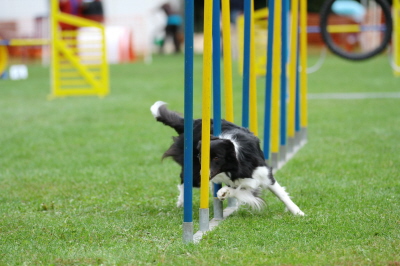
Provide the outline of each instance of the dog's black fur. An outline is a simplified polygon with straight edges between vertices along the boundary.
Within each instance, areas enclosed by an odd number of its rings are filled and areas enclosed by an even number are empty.
[[[223,179],[225,184],[233,189],[225,193],[227,189],[220,193],[219,198],[225,199],[225,194],[237,195],[242,194],[243,190],[249,191],[253,197],[248,203],[257,202],[252,206],[260,207],[260,202],[265,202],[259,197],[260,193],[260,188],[268,188],[280,198],[287,206],[291,212],[295,214],[304,215],[298,207],[292,202],[287,194],[284,190],[275,180],[272,173],[272,169],[267,166],[263,153],[260,147],[260,141],[254,134],[247,129],[236,125],[223,119],[221,122],[222,128],[221,135],[217,137],[211,136],[210,147],[210,180],[216,183],[220,183]],[[150,108],[156,120],[172,128],[177,132],[178,136],[173,137],[173,142],[169,149],[164,153],[163,158],[170,157],[182,167],[180,175],[182,185],[183,183],[184,147],[184,119],[178,113],[168,110],[163,102],[157,102]],[[193,126],[193,187],[200,187],[200,170],[202,119],[195,119]],[[250,179],[258,179],[256,185],[252,185]],[[263,169],[260,179],[260,173],[255,173],[257,169]],[[213,134],[212,125],[214,120],[211,120],[211,135]]]
[[[230,134],[240,145],[237,156],[234,145],[229,139],[221,139],[217,137],[211,137],[210,148],[210,179],[222,172],[228,173],[232,181],[241,178],[251,178],[253,170],[259,166],[267,166],[262,152],[260,146],[260,141],[254,134],[244,127],[240,127],[223,119],[221,122],[221,130],[222,134]],[[168,110],[165,105],[161,105],[158,110],[160,115],[156,117],[157,121],[161,122],[166,125],[174,128],[179,135],[173,138],[173,143],[168,150],[164,153],[163,158],[170,157],[182,167],[180,175],[182,184],[183,183],[184,147],[184,119],[178,113]],[[202,119],[195,119],[193,126],[193,187],[200,187],[200,164],[202,123]],[[213,133],[213,121],[211,118],[211,136]],[[270,175],[272,182],[275,182],[272,175]]]

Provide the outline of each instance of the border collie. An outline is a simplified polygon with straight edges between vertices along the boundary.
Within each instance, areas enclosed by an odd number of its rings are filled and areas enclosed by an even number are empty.
[[[210,174],[209,178],[211,182],[226,185],[217,191],[217,197],[221,200],[231,197],[236,198],[240,204],[246,204],[255,209],[261,209],[265,203],[260,197],[262,189],[268,189],[274,193],[286,206],[293,215],[305,215],[291,199],[285,189],[278,184],[273,175],[272,168],[268,167],[265,161],[263,153],[260,147],[260,142],[258,138],[246,128],[241,127],[222,119],[222,133],[217,137],[211,136],[210,149]],[[156,120],[172,128],[177,132],[178,136],[173,138],[173,143],[169,149],[165,152],[162,158],[170,157],[182,167],[180,175],[181,181],[178,187],[180,194],[178,198],[177,207],[183,206],[183,174],[184,152],[184,120],[182,116],[177,113],[166,108],[166,102],[158,101],[152,105],[150,109]],[[200,187],[200,157],[201,135],[202,119],[195,119],[193,126],[193,187]],[[210,134],[212,134],[212,125]]]

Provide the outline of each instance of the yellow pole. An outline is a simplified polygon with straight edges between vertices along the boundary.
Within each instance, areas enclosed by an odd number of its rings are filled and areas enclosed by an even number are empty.
[[[226,120],[234,123],[233,104],[233,100],[232,77],[232,64],[231,41],[231,35],[230,26],[231,28],[230,19],[230,9],[229,0],[222,0],[222,16],[223,38],[223,47],[224,55],[223,59],[224,71],[224,82],[225,96],[225,100]]]
[[[255,41],[254,18],[254,1],[251,1],[251,12],[250,35],[250,83],[249,85],[250,89],[249,93],[250,107],[250,122],[249,129],[258,137],[258,125],[257,120],[258,122],[257,113],[257,95],[256,72],[256,66],[255,45]]]
[[[31,46],[42,45],[46,45],[50,44],[50,40],[48,39],[11,39],[10,42],[9,46]]]
[[[300,9],[300,66],[301,64],[300,78],[300,124],[302,131],[306,128],[308,124],[307,101],[307,0],[301,0]]]
[[[272,108],[271,131],[271,153],[277,155],[279,152],[280,140],[279,142],[280,124],[279,126],[280,118],[280,103],[279,101],[280,97],[280,93],[281,57],[281,35],[282,1],[275,1],[274,34],[274,39],[273,48],[274,54],[273,58],[272,77],[273,81],[272,88]]]
[[[394,75],[399,76],[400,76],[400,69],[399,71],[400,65],[400,0],[393,0],[393,22],[394,26],[393,43],[393,56],[395,65],[394,74]]]
[[[109,79],[109,68],[107,60],[106,38],[105,28],[106,27],[102,27],[101,30],[102,39],[101,44],[102,44],[101,67],[101,76],[103,80],[101,85],[102,87],[100,93],[100,97],[102,97],[106,96],[109,92],[109,86],[110,88]]]
[[[103,27],[101,23],[91,20],[83,18],[73,15],[61,12],[59,12],[57,16],[57,20],[64,23],[74,25],[78,25],[81,27],[92,27],[101,28]]]
[[[328,25],[327,27],[327,31],[330,33],[354,33],[361,32],[361,28],[360,25],[353,25],[350,24],[346,25]]]
[[[0,75],[2,75],[5,71],[7,67],[8,61],[8,54],[7,47],[5,46],[0,46]]]
[[[289,72],[289,91],[288,114],[288,137],[291,142],[294,140],[295,134],[295,104],[296,86],[297,74],[298,70],[296,60],[297,62],[298,36],[298,17],[299,9],[298,11],[299,4],[299,0],[293,0],[292,3],[291,13],[290,30],[291,30],[290,35],[290,49]],[[292,142],[289,147],[292,148]]]
[[[205,0],[204,9],[204,44],[203,63],[202,106],[202,127],[201,162],[201,177],[200,200],[200,209],[207,209],[209,205],[209,180],[210,158],[210,139],[211,97],[211,93],[212,49],[212,0]]]
[[[59,13],[58,0],[51,0],[50,20],[51,36],[51,93],[50,97],[54,97],[60,85],[59,84],[60,79],[59,76],[60,71],[59,70],[59,54],[57,51],[57,47],[59,38],[58,23],[58,17]]]

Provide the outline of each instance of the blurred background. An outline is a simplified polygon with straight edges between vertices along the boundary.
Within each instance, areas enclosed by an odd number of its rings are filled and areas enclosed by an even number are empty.
[[[163,53],[167,54],[181,52],[184,41],[184,0],[59,0],[61,11],[92,19],[105,25],[106,30],[108,63],[119,63],[139,61],[151,62],[153,53]],[[0,0],[0,40],[23,39],[50,39],[49,20],[50,0]],[[10,63],[26,63],[33,60],[40,60],[45,64],[49,64],[49,45],[6,46],[9,57]],[[204,0],[196,0],[194,17],[195,25],[194,49],[196,53],[202,53]],[[237,58],[239,49],[237,31],[238,26],[237,21],[243,11],[243,0],[230,0],[232,29],[232,55]],[[322,4],[326,1],[320,0],[308,0],[308,27],[319,26],[320,11]],[[310,53],[320,50],[324,43],[318,31],[308,31],[308,42]],[[254,0],[255,10],[264,10],[268,4],[268,0]],[[266,17],[263,17],[260,25],[261,34],[266,35]],[[341,40],[347,39],[352,33],[343,33],[335,37]],[[342,16],[337,18],[349,24],[349,17]],[[261,44],[264,52],[264,40]],[[351,50],[350,44],[346,49]],[[390,5],[393,1],[387,1]],[[86,36],[80,36],[82,40]]]
[[[151,53],[160,52],[166,34],[165,29],[168,18],[167,13],[161,6],[168,4],[173,13],[181,16],[179,41],[183,44],[183,18],[184,0],[152,0],[148,1],[138,0],[60,0],[60,7],[65,12],[93,19],[105,24],[107,31],[108,59],[110,63],[116,63],[139,60],[151,60]],[[0,39],[6,40],[13,39],[27,39],[31,38],[50,39],[48,21],[50,5],[50,0],[0,0]],[[9,46],[7,47],[11,59],[18,58],[24,61],[41,59],[44,63],[49,61],[49,46]],[[204,0],[196,0],[195,5],[195,52],[202,52],[202,44],[203,12]],[[318,12],[323,1],[319,0],[308,1],[309,17],[309,23],[317,25],[318,21]],[[242,12],[243,0],[231,0],[232,22],[234,27],[236,16]],[[167,42],[162,49],[164,53],[172,53],[174,49],[174,42]],[[316,44],[322,44],[319,34],[309,35],[309,42]],[[261,9],[267,6],[267,0],[255,0],[255,9]],[[91,10],[87,10],[90,5],[95,7]],[[121,53],[121,48],[129,51]]]

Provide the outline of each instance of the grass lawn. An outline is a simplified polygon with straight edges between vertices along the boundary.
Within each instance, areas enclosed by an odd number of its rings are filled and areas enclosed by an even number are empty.
[[[287,188],[294,200],[308,216],[296,217],[284,212],[284,205],[271,194],[265,193],[267,207],[259,213],[243,206],[213,231],[207,234],[199,244],[183,245],[181,238],[182,210],[175,207],[179,167],[169,160],[161,161],[161,156],[171,142],[172,130],[155,121],[148,108],[157,100],[167,101],[172,110],[183,111],[183,56],[156,56],[151,66],[140,63],[111,66],[111,94],[105,98],[89,97],[64,98],[47,101],[46,96],[50,93],[48,69],[40,66],[30,66],[30,79],[22,81],[0,80],[0,265],[158,265],[400,265],[400,98],[378,99],[315,99],[309,101],[309,142],[276,175],[279,182]],[[363,63],[349,62],[329,55],[321,70],[309,76],[309,93],[383,92],[400,92],[400,78],[394,78],[386,57],[382,56]],[[196,88],[195,99],[195,115],[200,116],[201,58],[195,57]],[[240,123],[240,101],[241,83],[239,77],[235,77],[236,122]],[[262,127],[263,79],[259,79],[260,131]],[[197,231],[199,192],[194,192],[195,227]],[[310,65],[318,59],[311,56]]]

